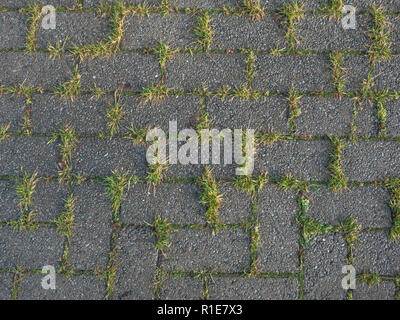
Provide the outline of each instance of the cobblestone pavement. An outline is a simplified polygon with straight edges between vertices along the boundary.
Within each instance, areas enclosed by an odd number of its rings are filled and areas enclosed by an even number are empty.
[[[0,299],[400,299],[400,145],[400,1],[396,0],[300,0],[221,1],[203,0],[164,0],[113,2],[102,4],[97,0],[34,0],[0,0]],[[146,160],[146,132],[155,126],[167,130],[169,121],[176,120],[179,128],[256,129],[257,149],[253,175],[236,177],[233,165],[149,165]],[[356,6],[356,29],[343,29],[340,14],[343,4]],[[56,271],[56,290],[42,288],[42,266],[53,266]],[[343,265],[352,265],[356,272],[356,289],[342,289]],[[51,11],[40,14],[43,4],[56,6],[56,29],[45,29]]]

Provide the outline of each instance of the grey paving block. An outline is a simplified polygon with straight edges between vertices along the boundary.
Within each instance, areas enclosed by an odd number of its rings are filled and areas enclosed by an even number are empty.
[[[354,300],[394,300],[396,292],[396,288],[394,282],[390,281],[383,281],[378,284],[370,286],[364,283],[357,282],[356,289],[353,290],[353,296]]]
[[[354,122],[356,128],[355,133],[356,135],[373,136],[377,136],[379,127],[379,122],[377,116],[377,108],[376,103],[369,100],[363,99],[361,102],[361,107],[356,101],[355,103],[357,106],[358,112]]]
[[[71,190],[69,186],[65,184],[61,184],[52,182],[48,182],[41,180],[36,184],[35,192],[32,197],[32,204],[29,209],[37,213],[36,217],[37,221],[41,221],[46,222],[52,221],[56,219],[60,216],[64,209],[66,199],[70,196]]]
[[[73,67],[73,60],[72,56],[64,56],[60,59],[49,59],[48,53],[41,52],[31,53],[27,54],[23,52],[0,52],[0,61],[2,61],[3,68],[0,72],[0,85],[7,87],[17,86],[21,84],[27,87],[41,87],[47,90],[51,90],[65,82],[71,79]]]
[[[40,228],[32,232],[20,231],[16,231],[7,226],[0,227],[0,268],[5,269],[19,266],[25,269],[36,269],[41,268],[46,265],[52,265],[57,269],[59,265],[59,260],[63,251],[63,244],[64,238],[58,234],[54,228]]]
[[[47,144],[49,139],[44,137],[9,137],[0,143],[0,175],[16,174],[19,173],[22,166],[25,171],[31,174],[35,172],[40,176],[56,175],[58,170],[56,159],[57,150],[55,144]]]
[[[23,118],[26,106],[25,103],[25,99],[19,96],[5,95],[0,95],[0,127],[10,125],[9,131],[18,131],[21,127],[23,123]]]
[[[197,279],[190,277],[170,277],[162,281],[162,286],[160,296],[161,300],[198,300],[201,298],[203,286],[203,283],[201,279]]]
[[[218,191],[222,196],[222,201],[221,206],[218,210],[220,219],[223,223],[229,224],[233,224],[240,223],[245,219],[249,218],[252,213],[252,206],[251,195],[247,194],[233,186],[231,183],[220,183],[218,186]]]
[[[224,85],[232,87],[238,86],[245,83],[246,79],[244,59],[246,55],[236,54],[227,55],[219,54],[197,54],[192,56],[188,54],[179,54],[166,64],[167,73],[166,78],[166,85],[171,88],[182,89],[186,91],[191,91],[197,88],[202,88],[203,85],[210,90],[216,90]]]
[[[215,300],[293,300],[298,298],[297,288],[298,289],[297,279],[284,279],[258,278],[254,279],[226,277],[215,277],[213,282],[211,282],[210,289],[210,299]]]
[[[387,111],[387,121],[386,119],[387,134],[390,136],[400,136],[400,101],[398,100],[391,100],[391,101],[386,102],[385,107]]]
[[[362,89],[363,80],[368,78],[368,72],[370,65],[369,61],[367,56],[353,55],[347,55],[343,57],[344,63],[343,67],[346,68],[345,77],[346,81],[345,86],[345,91],[356,91]]]
[[[0,48],[25,48],[25,35],[27,27],[27,17],[17,12],[0,12]]]
[[[283,92],[289,91],[292,87],[301,92],[316,91],[332,91],[333,87],[328,57],[324,55],[304,55],[300,56],[286,55],[275,56],[267,55],[258,55],[256,61],[256,75],[253,81],[253,88],[257,90],[265,90]]]
[[[276,15],[266,15],[259,20],[253,20],[246,16],[242,16],[219,14],[211,15],[211,23],[213,32],[211,49],[239,49],[246,48],[264,50],[269,50],[278,47],[282,48],[287,46],[285,35],[286,32],[284,27],[275,21],[280,18]],[[264,32],[268,29],[268,33]]]
[[[285,97],[281,96],[271,96],[261,99],[248,101],[237,99],[232,100],[228,99],[223,100],[216,98],[207,99],[206,107],[211,123],[212,128],[218,128],[219,130],[227,128],[234,129],[246,129],[248,128],[267,132],[270,130],[284,134],[290,132],[287,122],[288,114],[288,103]]]
[[[340,192],[335,192],[324,187],[313,190],[310,194],[310,203],[308,212],[308,216],[325,224],[335,225],[339,225],[342,220],[349,216],[353,216],[363,229],[368,227],[375,228],[386,228],[391,226],[391,211],[389,206],[390,196],[387,190],[383,188],[370,186],[364,187],[351,187]]]
[[[117,256],[117,272],[116,277],[114,299],[142,300],[148,300],[153,299],[154,286],[153,284],[154,274],[156,270],[157,254],[155,247],[156,239],[151,234],[150,228],[128,228],[120,231],[117,241],[119,250]]]
[[[319,181],[327,180],[328,176],[329,156],[329,142],[325,141],[310,141],[295,140],[291,141],[280,141],[276,142],[272,145],[260,145],[257,150],[254,173],[256,174],[267,171],[271,177],[279,178],[287,173],[292,173],[295,177],[299,179]]]
[[[394,16],[386,16],[386,19],[389,21],[390,25],[389,24],[390,30],[390,35],[391,49],[394,51],[399,51],[400,49],[400,36],[398,31],[400,28],[400,16],[392,15]]]
[[[110,28],[108,21],[106,18],[91,12],[59,12],[56,16],[56,29],[43,29],[39,23],[36,34],[37,40],[37,44],[39,48],[46,48],[50,45],[55,47],[57,43],[61,44],[65,44],[66,48],[75,45],[81,46],[87,44],[97,43],[103,39],[107,39]]]
[[[99,99],[91,99],[91,95],[79,95],[72,101],[68,98],[46,94],[34,95],[32,99],[32,103],[31,120],[34,132],[41,133],[56,132],[64,128],[68,125],[79,133],[88,134],[92,134],[102,132],[109,132],[107,125],[106,112],[114,100],[111,96],[106,96]]]
[[[259,270],[262,272],[292,272],[290,273],[298,272],[299,258],[299,253],[298,240],[299,236],[298,227],[296,221],[298,207],[295,192],[287,192],[280,190],[275,186],[266,186],[259,194],[259,208],[258,215],[260,223],[259,234],[260,232],[259,259]]]
[[[398,66],[400,62],[400,56],[392,56],[389,61],[382,61],[375,64],[374,75],[375,79],[374,83],[375,83],[377,89],[384,90],[382,89],[395,90],[399,90],[400,86],[400,83],[398,75],[400,71]]]
[[[0,221],[9,221],[18,219],[20,216],[20,212],[21,210],[19,204],[19,200],[15,192],[16,182],[12,180],[8,181],[4,180],[5,181],[0,181]]]
[[[0,273],[0,300],[8,300],[11,298],[11,294],[13,282],[13,275],[10,273]]]
[[[154,48],[161,40],[171,48],[181,48],[190,47],[196,40],[194,32],[194,28],[197,24],[197,20],[196,16],[177,13],[173,13],[165,15],[157,14],[152,14],[148,17],[129,16],[125,19],[124,26],[124,35],[122,39],[121,46],[123,49]]]
[[[99,57],[92,59],[86,59],[81,62],[79,69],[82,77],[81,80],[82,90],[89,90],[94,88],[95,84],[99,87],[105,90],[114,90],[125,86],[130,85],[131,90],[141,90],[145,87],[155,84],[158,80],[160,69],[155,55],[134,53],[117,53],[106,57]]]
[[[400,143],[387,141],[389,142],[380,141],[374,142],[371,141],[367,142],[360,142],[356,144],[348,144],[344,149],[342,167],[345,174],[350,180],[359,181],[368,181],[379,180],[388,177],[397,177],[400,173],[400,161],[396,155],[400,152]]]
[[[104,269],[106,266],[109,258],[108,254],[110,250],[111,224],[112,211],[109,199],[106,194],[105,186],[97,183],[82,184],[74,189],[74,196],[76,197],[74,213],[75,217],[75,225],[73,230],[73,234],[70,238],[68,261],[71,267],[78,269],[94,270],[96,267]]]
[[[399,243],[389,239],[387,233],[383,232],[372,232],[370,233],[364,233],[359,236],[357,245],[355,246],[354,253],[355,262],[354,266],[358,273],[369,272],[377,273],[381,275],[397,275],[400,270],[400,264]]]
[[[124,119],[127,124],[132,124],[137,128],[148,128],[152,129],[157,127],[163,130],[168,134],[169,128],[169,121],[177,121],[177,126],[178,130],[194,127],[194,120],[200,116],[200,109],[201,103],[199,97],[185,96],[173,96],[171,95],[160,101],[145,102],[144,99],[133,96],[127,96],[121,97],[120,103],[124,104],[125,114]]]
[[[43,274],[28,274],[23,276],[21,283],[20,281],[21,290],[18,297],[19,300],[99,300],[104,298],[106,284],[104,279],[91,275],[75,275],[67,278],[63,275],[56,274],[56,290],[49,289],[47,290],[42,287],[41,282],[45,275]]]
[[[170,0],[170,4],[173,6],[180,8],[206,9],[215,9],[222,8],[225,6],[232,6],[236,5],[237,1],[238,0],[220,0],[216,1],[210,0]]]
[[[152,223],[157,215],[167,218],[169,222],[173,223],[184,224],[205,223],[205,208],[199,203],[200,197],[200,190],[197,185],[189,183],[166,183],[158,185],[154,190],[152,186],[145,183],[132,185],[126,196],[121,208],[121,222],[125,224],[137,224]]]
[[[136,146],[129,140],[122,138],[80,138],[79,142],[72,154],[72,165],[75,172],[91,177],[112,175],[112,171],[119,170],[123,171],[131,175],[136,175],[140,177],[145,177],[148,170],[146,156],[146,148],[141,146]]]
[[[338,234],[329,234],[322,236],[317,236],[306,250],[304,260],[304,295],[307,300],[344,300],[346,296],[346,292],[342,287],[341,282],[345,275],[342,271],[343,266],[347,264],[346,261],[347,252],[344,240],[342,236]]]
[[[13,8],[17,8],[26,7],[28,4],[33,3],[39,4],[41,5],[45,5],[49,4],[49,0],[34,0],[36,1],[28,0],[0,0],[0,6],[3,6]],[[63,6],[70,7],[74,7],[76,3],[76,0],[52,0],[51,4],[56,7]]]
[[[340,99],[336,97],[322,98],[304,96],[297,105],[300,108],[301,112],[300,116],[296,119],[296,133],[307,135],[326,135],[326,134],[343,136],[348,135],[351,131],[351,125],[353,114],[354,100],[347,98]]]
[[[189,229],[187,230],[180,230],[174,233],[171,240],[171,246],[165,250],[166,258],[162,258],[162,267],[167,270],[179,270],[186,271],[203,270],[205,269],[220,272],[241,272],[249,268],[249,258],[250,254],[249,250],[250,240],[248,235],[241,230],[223,230],[214,235],[208,230],[201,230]]]
[[[296,36],[299,41],[298,49],[304,49],[321,51],[330,50],[367,50],[367,46],[370,42],[368,35],[368,33],[371,28],[371,20],[370,16],[357,16],[357,24],[356,29],[343,29],[341,20],[330,17],[325,17],[321,15],[305,15],[296,27]]]

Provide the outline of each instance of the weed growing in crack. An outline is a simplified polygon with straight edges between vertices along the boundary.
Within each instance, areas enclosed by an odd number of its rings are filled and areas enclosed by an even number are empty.
[[[345,175],[342,170],[342,157],[343,149],[345,146],[344,142],[340,138],[336,137],[329,137],[332,143],[331,153],[330,154],[331,158],[331,162],[329,166],[330,174],[330,179],[328,185],[328,187],[334,190],[334,191],[338,191],[342,189],[347,188],[348,183],[348,179]]]

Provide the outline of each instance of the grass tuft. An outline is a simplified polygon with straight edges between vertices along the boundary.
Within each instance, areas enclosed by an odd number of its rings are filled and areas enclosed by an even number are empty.
[[[68,238],[68,237],[72,235],[72,230],[75,224],[74,219],[75,221],[74,209],[76,198],[72,195],[71,194],[65,202],[64,209],[62,213],[58,218],[54,220],[54,222],[56,226],[56,231]]]
[[[178,52],[179,52],[179,49],[172,49],[167,46],[161,39],[158,44],[153,48],[153,52],[157,55],[159,64],[161,68],[161,74],[162,78],[164,76],[166,71],[165,68],[166,61],[170,59]]]
[[[144,88],[141,92],[140,95],[144,98],[145,102],[154,101],[159,101],[168,96],[171,90],[172,89],[168,88],[163,84],[157,84],[157,85]]]
[[[341,230],[344,234],[344,240],[346,241],[346,245],[349,252],[349,256],[348,258],[350,263],[352,263],[354,259],[353,256],[353,249],[357,242],[357,240],[361,230],[361,225],[357,223],[355,219],[351,216],[350,216],[340,222],[340,226]]]
[[[342,10],[344,6],[343,0],[326,0],[326,2],[322,4],[322,8],[321,12],[325,15],[332,16],[338,19],[340,19],[342,16]]]
[[[156,249],[161,251],[160,252],[164,255],[162,256],[166,257],[165,252],[164,253],[165,248],[170,246],[171,242],[171,233],[177,229],[170,222],[169,223],[167,218],[163,218],[162,216],[158,215],[155,219],[153,223],[154,224],[149,224],[150,226],[154,228],[153,234],[157,237]]]
[[[211,20],[208,12],[203,12],[198,19],[198,25],[194,28],[194,33],[197,38],[197,39],[196,43],[199,45],[200,49],[206,52],[209,51],[210,46],[212,41],[212,31],[210,23]]]
[[[378,60],[386,60],[390,59],[392,53],[390,39],[390,34],[388,26],[388,21],[385,16],[384,10],[380,7],[373,6],[367,11],[372,15],[373,21],[373,27],[369,34],[372,43],[369,48],[368,52],[371,62],[374,62]]]
[[[239,8],[239,14],[243,14],[248,15],[254,20],[260,20],[265,14],[264,9],[261,5],[259,0],[243,0],[241,5]]]
[[[390,193],[391,197],[391,199],[389,203],[392,213],[392,226],[390,230],[390,238],[396,241],[400,239],[400,178],[398,178],[386,183],[386,187]]]
[[[288,49],[288,53],[293,54],[296,52],[296,46],[299,41],[296,37],[295,32],[296,25],[303,16],[305,11],[303,10],[304,4],[299,5],[297,0],[294,0],[292,3],[284,5],[280,12],[285,18],[285,22],[287,26],[286,38],[287,38],[289,46]]]
[[[345,74],[347,70],[344,66],[344,62],[343,55],[342,53],[337,51],[333,51],[330,55],[329,57],[333,74],[334,84],[339,97],[343,95],[346,82]]]
[[[288,124],[291,131],[293,134],[296,130],[296,121],[297,117],[299,117],[301,113],[301,109],[297,106],[299,101],[302,97],[302,95],[293,88],[292,87],[289,91],[289,95],[287,99],[289,103],[289,113]]]
[[[167,168],[167,164],[157,163],[153,164],[150,164],[149,167],[150,170],[147,173],[147,175],[145,179],[149,185],[153,186],[153,191],[155,194],[155,187],[161,183],[163,181],[164,177],[164,173]]]
[[[4,140],[5,139],[10,136],[10,131],[9,133],[10,125],[11,124],[7,124],[7,125],[0,127],[0,142]]]
[[[59,87],[54,90],[54,94],[59,95],[65,98],[68,97],[73,101],[74,101],[75,97],[79,94],[81,90],[81,86],[80,82],[81,80],[81,76],[79,72],[78,65],[76,65],[74,71],[72,78],[64,83],[61,87]]]
[[[125,191],[129,190],[131,182],[136,182],[136,180],[128,177],[126,173],[119,173],[114,171],[112,176],[107,177],[103,180],[107,186],[106,189],[108,195],[111,201],[112,213],[112,224],[119,224],[120,220],[120,209],[121,205],[124,195]]]
[[[258,190],[261,190],[266,183],[267,185],[268,181],[267,172],[265,172],[254,178],[250,175],[242,175],[237,177],[233,179],[233,185],[237,188],[247,193],[252,195],[252,197],[255,197]]]
[[[200,199],[200,203],[207,207],[206,216],[208,225],[210,225],[216,233],[224,227],[219,218],[218,211],[221,205],[222,195],[218,193],[217,183],[212,174],[211,170],[206,166],[204,174],[200,177],[196,179],[197,184],[199,185],[202,190]]]
[[[328,136],[332,143],[332,146],[330,155],[331,157],[331,161],[329,166],[330,174],[330,180],[327,186],[335,191],[339,191],[342,189],[347,188],[348,182],[348,178],[344,174],[342,170],[342,157],[343,149],[345,145],[341,139],[337,137],[332,137]]]
[[[28,17],[27,21],[28,27],[26,35],[26,40],[25,51],[28,52],[33,52],[37,50],[36,37],[36,33],[41,15],[41,11],[42,7],[40,5],[36,4],[30,4],[25,8],[21,9],[21,13],[26,14]]]
[[[107,111],[105,116],[107,120],[107,126],[110,130],[110,135],[112,136],[117,133],[120,127],[120,124],[125,114],[124,108],[122,104],[119,103],[120,97],[119,89],[114,92],[114,103],[110,105],[109,109]]]
[[[16,193],[19,200],[20,200],[20,204],[21,210],[26,211],[28,210],[32,203],[32,197],[35,191],[37,183],[39,180],[36,171],[34,174],[30,175],[26,172],[22,172],[22,179],[21,183],[16,186]]]

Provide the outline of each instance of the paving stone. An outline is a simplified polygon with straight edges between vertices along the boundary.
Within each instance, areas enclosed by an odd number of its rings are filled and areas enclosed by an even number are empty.
[[[11,294],[13,281],[13,275],[10,273],[0,273],[0,300],[8,300],[11,298]]]
[[[202,230],[188,229],[186,230],[180,230],[174,233],[171,240],[171,246],[165,250],[166,258],[162,258],[162,267],[167,270],[178,270],[185,271],[202,270],[206,269],[218,272],[242,272],[249,267],[249,258],[250,254],[249,250],[250,240],[248,235],[241,230],[223,230],[214,235],[208,230]]]
[[[201,103],[200,98],[189,96],[170,96],[166,97],[160,101],[145,102],[144,99],[133,96],[125,96],[121,98],[120,103],[123,104],[125,111],[124,119],[128,126],[132,125],[137,128],[148,128],[152,129],[157,127],[163,130],[168,134],[169,128],[169,121],[176,121],[178,130],[194,127],[195,119],[199,118]]]
[[[166,83],[167,87],[189,91],[201,88],[204,86],[210,90],[216,90],[223,86],[235,87],[245,83],[246,79],[244,59],[246,55],[236,54],[225,55],[219,54],[200,54],[194,55],[184,54],[180,54],[175,56],[172,60],[166,63],[167,74],[166,77]]]
[[[387,121],[386,119],[387,135],[390,136],[400,136],[400,101],[398,100],[391,100],[391,101],[386,102],[385,107],[387,111]]]
[[[38,221],[48,222],[57,219],[62,213],[64,209],[66,199],[68,198],[71,192],[70,188],[65,184],[56,183],[52,182],[52,183],[41,180],[36,184],[35,192],[32,197],[32,204],[29,209],[33,211],[38,214],[35,216]]]
[[[61,44],[65,44],[66,48],[75,45],[80,46],[88,44],[97,43],[102,40],[107,38],[107,35],[109,31],[109,24],[107,19],[102,17],[101,16],[91,12],[58,12],[56,16],[56,29],[43,29],[39,23],[36,34],[37,40],[37,44],[39,48],[48,48],[50,44],[55,47],[57,43]]]
[[[96,85],[100,88],[106,90],[114,90],[129,85],[131,90],[141,90],[145,87],[155,84],[158,80],[159,74],[159,67],[155,55],[145,54],[134,53],[118,53],[105,57],[99,57],[92,59],[86,59],[81,62],[79,69],[82,77],[81,80],[82,90],[90,90]]]
[[[226,224],[237,224],[250,217],[252,213],[252,206],[251,195],[239,190],[230,183],[220,183],[218,186],[218,191],[222,196],[222,202],[218,212],[221,221]]]
[[[297,279],[283,279],[261,278],[252,279],[227,277],[215,277],[214,280],[210,286],[210,299],[215,300],[292,300],[297,299],[297,286],[298,288]]]
[[[182,8],[204,9],[215,9],[236,5],[237,1],[238,0],[221,0],[217,1],[209,0],[169,0],[170,4],[175,7]]]
[[[399,16],[393,15],[395,16],[386,16],[386,18],[389,22],[390,30],[390,35],[391,49],[394,51],[400,51],[400,36],[398,31],[400,27],[400,16]]]
[[[19,266],[25,269],[39,269],[46,265],[53,265],[56,269],[59,265],[59,260],[63,251],[63,237],[56,233],[55,228],[40,228],[32,232],[20,231],[16,231],[7,226],[0,227],[0,268],[5,269],[13,268]]]
[[[63,275],[56,275],[56,290],[49,289],[47,290],[42,287],[41,282],[45,275],[43,274],[29,274],[23,276],[21,283],[20,281],[21,291],[18,296],[18,300],[99,300],[104,298],[104,296],[106,285],[105,280],[92,275],[75,275],[67,278]]]
[[[102,139],[98,138],[80,138],[77,147],[73,150],[72,159],[72,167],[75,172],[91,177],[112,175],[112,172],[120,170],[131,175],[136,175],[143,178],[148,170],[146,156],[146,148],[141,146],[136,146],[129,140],[121,138]]]
[[[170,277],[164,280],[163,279],[160,297],[163,300],[199,300],[201,297],[203,286],[201,279],[197,279],[190,277]]]
[[[399,243],[388,239],[388,234],[384,232],[372,232],[370,233],[364,233],[359,236],[357,244],[354,250],[355,266],[357,273],[370,272],[377,273],[381,275],[397,275],[400,270],[400,256]]]
[[[227,99],[223,100],[216,98],[208,99],[206,105],[206,109],[211,120],[211,126],[220,130],[227,128],[234,129],[246,129],[248,128],[267,132],[270,130],[284,134],[290,133],[287,121],[288,115],[288,104],[285,97],[281,96],[271,96],[261,99],[248,101],[237,99],[231,100]]]
[[[25,103],[25,99],[19,96],[7,95],[0,95],[0,127],[6,126],[10,124],[9,131],[18,131],[21,127],[23,123],[23,118],[26,106]]]
[[[59,96],[44,94],[34,95],[32,99],[32,103],[31,120],[34,132],[41,133],[56,132],[62,129],[67,125],[75,129],[76,133],[91,134],[102,132],[108,132],[106,113],[113,101],[112,96],[106,96],[99,99],[91,99],[91,95],[82,95],[75,97],[74,101],[68,98],[64,98]]]
[[[269,176],[279,178],[288,173],[293,174],[295,178],[316,181],[323,181],[328,179],[328,168],[330,160],[329,155],[329,142],[325,141],[311,141],[293,140],[291,141],[280,141],[276,142],[272,145],[260,145],[257,150],[254,174],[258,174],[267,171]]]
[[[357,91],[361,89],[364,80],[368,78],[368,72],[370,65],[369,61],[367,56],[351,55],[347,55],[343,57],[344,63],[343,67],[346,69],[345,76],[346,81],[344,91]]]
[[[194,29],[197,23],[196,16],[177,13],[171,13],[167,15],[155,14],[151,14],[147,17],[129,16],[125,19],[124,26],[124,35],[122,39],[121,46],[122,49],[153,48],[161,41],[162,41],[170,47],[173,48],[181,48],[190,47],[196,40]]]
[[[40,52],[30,53],[28,54],[24,52],[0,52],[0,61],[2,61],[2,69],[0,72],[0,85],[7,87],[14,87],[22,84],[27,87],[41,87],[46,90],[52,90],[56,87],[71,79],[73,71],[73,56],[64,56],[60,59],[49,59],[48,53]]]
[[[3,175],[18,174],[23,166],[25,172],[32,174],[36,171],[40,177],[41,176],[56,175],[58,170],[56,159],[56,146],[53,144],[47,144],[49,138],[39,137],[9,137],[1,142],[0,143],[0,174]]]
[[[211,49],[220,49],[224,50],[229,49],[240,49],[245,48],[263,50],[270,50],[277,47],[283,47],[287,46],[285,35],[286,32],[280,24],[276,23],[276,19],[280,17],[276,15],[266,15],[258,20],[253,20],[246,16],[242,16],[219,14],[213,14],[211,17],[211,23],[213,32]],[[267,29],[269,33],[265,33]]]
[[[199,223],[203,224],[206,222],[205,215],[205,208],[199,202],[201,194],[198,186],[190,183],[166,183],[157,185],[155,189],[151,186],[145,183],[140,183],[131,186],[121,206],[121,223],[128,224],[137,224],[152,223],[157,215],[167,218],[169,222],[181,224],[195,224]]]
[[[93,270],[97,267],[104,269],[108,261],[108,254],[110,250],[111,224],[112,211],[110,201],[107,196],[105,186],[101,184],[91,183],[87,184],[85,183],[75,188],[74,195],[76,197],[74,213],[76,225],[73,230],[73,234],[70,238],[68,261],[71,267],[78,269]]]
[[[331,76],[331,71],[329,65],[329,61],[327,57],[323,55],[308,56],[304,55],[300,56],[286,55],[275,56],[267,55],[257,55],[255,71],[256,75],[253,80],[253,88],[257,90],[264,90],[282,92],[288,92],[292,87],[301,92],[316,91],[333,91]]]
[[[25,48],[25,34],[27,27],[27,20],[26,16],[16,12],[0,12],[0,48]]]
[[[377,136],[379,128],[379,122],[377,116],[377,108],[376,103],[365,99],[361,100],[361,105],[357,102],[355,102],[357,110],[357,115],[354,122],[355,128],[355,134],[363,136]]]
[[[0,221],[6,221],[17,220],[20,216],[20,208],[19,204],[20,202],[15,192],[16,182],[12,180],[1,180],[0,183]]]
[[[33,2],[32,0],[0,0],[0,6],[2,6],[12,8],[18,8],[25,7],[29,4]],[[76,0],[52,0],[51,4],[56,7],[63,6],[70,7],[74,7],[76,3]],[[44,5],[50,4],[48,0],[35,0],[34,3]]]
[[[128,228],[120,231],[117,241],[119,250],[117,256],[117,269],[115,287],[114,299],[142,300],[143,299],[148,300],[153,298],[154,285],[153,284],[154,274],[156,270],[157,252],[155,249],[156,239],[151,233],[150,229],[146,228]]]
[[[379,180],[388,177],[397,177],[400,173],[400,160],[396,156],[400,151],[400,143],[389,141],[377,141],[375,142],[370,141],[366,142],[360,142],[356,144],[349,144],[344,148],[342,165],[344,174],[352,181],[368,181]]]
[[[318,236],[311,242],[310,247],[306,249],[304,260],[304,295],[307,300],[344,300],[346,296],[346,291],[342,288],[341,281],[345,275],[341,273],[343,266],[347,264],[346,261],[347,252],[345,243],[343,237],[338,234],[326,234],[328,235]]]
[[[291,273],[298,272],[299,258],[298,260],[299,253],[298,240],[299,236],[298,227],[296,221],[298,206],[295,193],[281,190],[274,186],[267,186],[260,192],[258,197],[259,205],[258,215],[260,223],[260,244],[258,253],[260,261],[258,269],[262,272],[272,272]]]
[[[339,193],[328,189],[325,187],[321,187],[310,193],[310,203],[308,212],[308,216],[325,224],[335,225],[339,225],[341,221],[349,216],[353,216],[363,229],[368,228],[386,228],[391,227],[391,211],[389,206],[390,196],[387,190],[383,188],[370,186],[364,187],[351,187]]]
[[[306,96],[301,98],[301,99],[297,106],[301,110],[301,114],[296,120],[296,133],[303,135],[327,135],[325,134],[344,136],[350,134],[351,130],[351,125],[353,114],[354,103],[352,99],[346,98],[339,99],[335,97],[324,98],[314,97],[308,97]]]
[[[398,75],[400,71],[398,66],[400,62],[400,56],[392,56],[389,61],[382,61],[375,64],[374,75],[375,78],[374,81],[376,89],[381,90],[387,89],[390,90],[399,90],[400,86],[400,83]]]
[[[366,284],[358,282],[356,285],[356,289],[353,290],[353,299],[356,300],[394,300],[396,292],[396,288],[394,282],[390,281],[383,281],[378,284],[370,286]]]
[[[304,49],[321,51],[328,50],[360,50],[365,51],[370,41],[368,34],[369,30],[371,30],[371,18],[368,16],[357,16],[357,24],[356,29],[343,29],[341,20],[330,17],[325,17],[321,15],[305,15],[296,27],[296,36],[299,41],[297,49]]]

